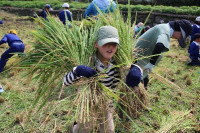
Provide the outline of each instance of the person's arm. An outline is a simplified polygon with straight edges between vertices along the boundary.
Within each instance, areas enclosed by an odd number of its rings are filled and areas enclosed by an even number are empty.
[[[196,59],[200,58],[199,51],[199,46],[196,45],[196,44],[192,47],[193,51],[193,55],[197,58]]]
[[[199,49],[199,45],[197,49],[198,51],[197,50],[198,55],[198,59],[200,62],[200,56]]]
[[[197,27],[196,25],[193,25],[191,36],[191,42],[192,42],[194,38],[194,34],[196,33]]]
[[[133,87],[138,86],[142,79],[143,73],[142,69],[137,65],[133,64],[132,66],[131,64],[131,67],[129,71],[127,76],[126,77],[126,83],[129,87]]]
[[[157,43],[153,51],[153,54],[151,55],[158,55],[156,56],[151,57],[150,62],[152,65],[155,65],[156,62],[159,56],[159,55],[156,54],[161,54],[161,53],[165,48],[165,46],[161,43]]]
[[[115,2],[113,1],[109,10],[110,10],[112,13],[114,9],[117,9],[117,6]]]
[[[44,8],[42,12],[42,17],[45,19],[47,19],[47,14]]]
[[[77,69],[75,68],[74,67],[73,71],[72,71],[68,73],[64,76],[63,83],[67,86],[71,85],[76,81],[80,79],[80,77],[76,76],[75,71],[74,73],[74,69]]]
[[[62,21],[62,16],[61,18],[62,10],[59,14],[59,16],[58,16],[60,21]]]
[[[74,68],[73,69],[72,71],[68,73],[64,76],[63,83],[67,86],[71,85],[76,81],[82,77],[90,78],[91,77],[97,74],[97,72],[93,69],[87,66],[81,65],[78,66]]]
[[[7,36],[6,35],[1,39],[0,44],[0,45],[7,42]]]

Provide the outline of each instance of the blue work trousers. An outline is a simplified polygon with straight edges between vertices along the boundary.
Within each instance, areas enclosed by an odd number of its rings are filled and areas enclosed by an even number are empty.
[[[200,61],[198,60],[192,60],[189,64],[189,65],[196,66],[200,66]]]
[[[1,56],[0,63],[0,74],[2,72],[6,64],[6,63],[10,57],[11,58],[14,54],[12,53],[20,52],[24,52],[25,48],[24,44],[12,44],[9,49],[4,52]]]

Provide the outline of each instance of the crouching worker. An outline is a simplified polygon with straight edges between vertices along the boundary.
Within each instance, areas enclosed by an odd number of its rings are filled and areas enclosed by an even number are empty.
[[[200,66],[200,60],[199,47],[200,37],[200,33],[196,33],[194,36],[194,40],[190,45],[189,49],[188,50],[189,56],[191,60],[192,61],[187,64],[189,65],[193,65]]]
[[[111,26],[103,26],[98,30],[97,39],[95,43],[94,42],[94,47],[98,49],[94,57],[95,68],[91,68],[87,66],[81,65],[78,66],[72,69],[74,70],[66,74],[63,81],[66,86],[73,84],[74,82],[83,77],[89,78],[90,77],[97,75],[98,73],[108,69],[105,73],[107,76],[102,82],[104,85],[110,89],[115,89],[117,86],[119,82],[120,75],[119,71],[117,67],[113,67],[116,65],[114,61],[113,57],[116,53],[119,46],[119,38],[117,29]],[[109,106],[111,105],[105,105],[110,107],[105,108],[105,121],[101,121],[100,128],[100,133],[114,133],[114,125],[112,112],[110,108],[114,108]],[[138,66],[132,66],[127,77],[127,84],[131,86],[132,87],[136,86],[140,83],[142,75],[141,76],[141,71],[137,71],[140,69],[136,67]],[[79,122],[78,122],[74,125],[73,129],[73,133],[79,133],[77,132],[84,133],[89,133],[92,129],[91,130],[92,127],[87,128]],[[135,71],[139,72],[139,76],[135,75],[134,76]],[[104,107],[100,107],[101,109]],[[103,119],[103,115],[101,118]]]
[[[1,56],[0,63],[0,72],[2,72],[6,63],[10,57],[11,58],[14,54],[12,53],[20,52],[24,52],[25,48],[24,44],[23,43],[19,37],[17,36],[17,32],[14,30],[10,30],[8,34],[5,34],[1,41],[0,40],[0,45],[7,42],[9,46],[9,49],[4,52]]]
[[[185,42],[186,37],[191,34],[192,30],[192,26],[190,22],[187,20],[180,20],[178,21],[171,21],[168,23],[164,24],[160,24],[155,26],[147,31],[141,36],[136,44],[135,48],[136,48],[134,52],[138,58],[146,57],[150,57],[148,58],[144,58],[139,60],[138,59],[136,64],[140,66],[143,70],[143,75],[144,85],[147,90],[148,78],[148,73],[152,72],[152,71],[154,67],[160,60],[162,56],[160,55],[161,53],[169,51],[170,47],[170,38],[178,39],[182,41],[180,42]],[[182,48],[186,47],[185,46],[184,43],[179,43]]]

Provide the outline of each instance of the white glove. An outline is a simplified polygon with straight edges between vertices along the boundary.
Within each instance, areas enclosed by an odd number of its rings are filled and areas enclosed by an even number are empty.
[[[147,73],[151,73],[153,70],[154,65],[149,62],[145,67],[144,65],[143,71]]]
[[[200,57],[198,57],[199,62],[200,61]]]

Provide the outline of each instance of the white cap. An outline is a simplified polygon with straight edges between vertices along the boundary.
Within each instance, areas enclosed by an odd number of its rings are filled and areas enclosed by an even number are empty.
[[[64,8],[69,8],[69,4],[67,3],[65,3],[61,6]]]
[[[196,21],[200,21],[200,17],[199,15],[196,19]]]

